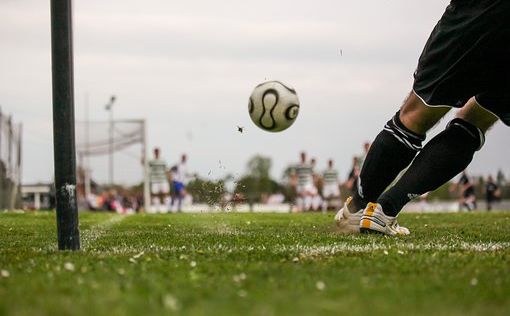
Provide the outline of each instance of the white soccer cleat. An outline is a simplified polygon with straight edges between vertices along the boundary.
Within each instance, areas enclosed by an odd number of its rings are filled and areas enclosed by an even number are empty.
[[[339,232],[347,234],[356,234],[360,232],[360,221],[363,211],[362,209],[355,213],[351,213],[349,209],[349,205],[352,200],[352,197],[348,197],[343,206],[336,214],[334,218]]]
[[[383,213],[381,205],[376,203],[368,203],[368,204],[364,211],[359,224],[361,234],[362,233],[380,233],[391,236],[408,235],[410,234],[410,231],[406,228],[399,225],[397,221],[397,217],[392,217],[388,216]]]

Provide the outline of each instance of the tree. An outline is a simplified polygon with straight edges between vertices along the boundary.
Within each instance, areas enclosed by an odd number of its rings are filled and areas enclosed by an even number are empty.
[[[250,159],[247,164],[248,174],[248,175],[258,179],[269,179],[270,177],[270,171],[272,164],[271,158],[265,157],[258,155],[256,155]]]
[[[281,185],[279,184],[270,177],[270,171],[272,163],[270,158],[258,155],[256,155],[249,160],[247,164],[247,174],[242,177],[237,181],[235,189],[235,194],[242,194],[250,206],[251,211],[254,203],[262,201],[264,196],[283,191]]]
[[[208,204],[209,206],[213,206],[217,205],[221,207],[224,203],[223,202],[223,198],[226,191],[225,188],[224,181],[222,180],[212,181],[214,180],[204,180],[196,176],[191,182],[189,182],[186,188],[187,192],[191,194],[195,202]]]

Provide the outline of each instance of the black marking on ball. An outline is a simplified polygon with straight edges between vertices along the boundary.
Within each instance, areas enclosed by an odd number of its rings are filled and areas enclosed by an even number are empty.
[[[292,104],[287,108],[285,112],[285,116],[287,119],[288,120],[292,120],[296,119],[296,118],[298,114],[299,109],[299,105],[297,104]]]
[[[279,81],[274,81],[280,84],[290,92],[295,95],[297,95],[296,91],[294,89],[287,86],[283,83]]]
[[[257,85],[256,88],[260,87],[260,86],[272,83],[276,83],[279,84],[289,91],[291,93],[295,95],[297,95],[297,94],[296,90],[292,88],[287,86],[283,83],[279,81],[273,80],[271,81],[267,81]]]
[[[264,128],[270,130],[276,128],[276,122],[273,116],[274,109],[275,109],[279,101],[279,94],[277,90],[273,89],[267,89],[262,96],[262,106],[263,104],[262,110],[263,110],[261,115],[259,119],[259,124]],[[265,97],[269,94],[274,95],[275,97],[275,101],[269,112],[269,115],[271,119],[271,125],[269,126],[264,125],[264,124],[262,120],[266,112]]]
[[[254,110],[254,106],[252,98],[250,96],[249,103],[249,113],[252,114]]]

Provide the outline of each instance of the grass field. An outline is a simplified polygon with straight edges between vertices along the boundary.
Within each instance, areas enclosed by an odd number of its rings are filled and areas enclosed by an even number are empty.
[[[412,236],[394,239],[380,236],[345,236],[335,233],[331,215],[309,214],[218,214],[140,215],[128,216],[86,213],[80,214],[82,252],[57,252],[54,213],[47,212],[20,214],[0,213],[0,315],[136,315],[159,314],[214,315],[396,315],[510,315],[510,213],[402,214],[400,222],[411,228]]]

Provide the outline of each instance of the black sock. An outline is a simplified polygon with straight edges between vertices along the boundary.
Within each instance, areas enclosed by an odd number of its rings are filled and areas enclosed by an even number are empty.
[[[353,198],[354,208],[355,211],[366,207],[367,202],[375,202],[383,192],[391,183],[403,169],[409,165],[416,154],[421,148],[421,144],[425,137],[424,135],[419,135],[406,128],[401,122],[399,118],[399,112],[397,112],[393,118],[387,122],[383,129],[374,140],[366,157],[363,164],[358,181],[358,187],[356,193]]]
[[[384,213],[389,216],[396,216],[407,202],[427,192],[434,190],[451,179],[465,169],[472,160],[474,153],[482,147],[484,140],[484,135],[477,127],[461,119],[457,118],[449,123],[445,130],[432,139],[417,156],[409,168],[393,187],[387,191],[376,201],[382,205]]]

